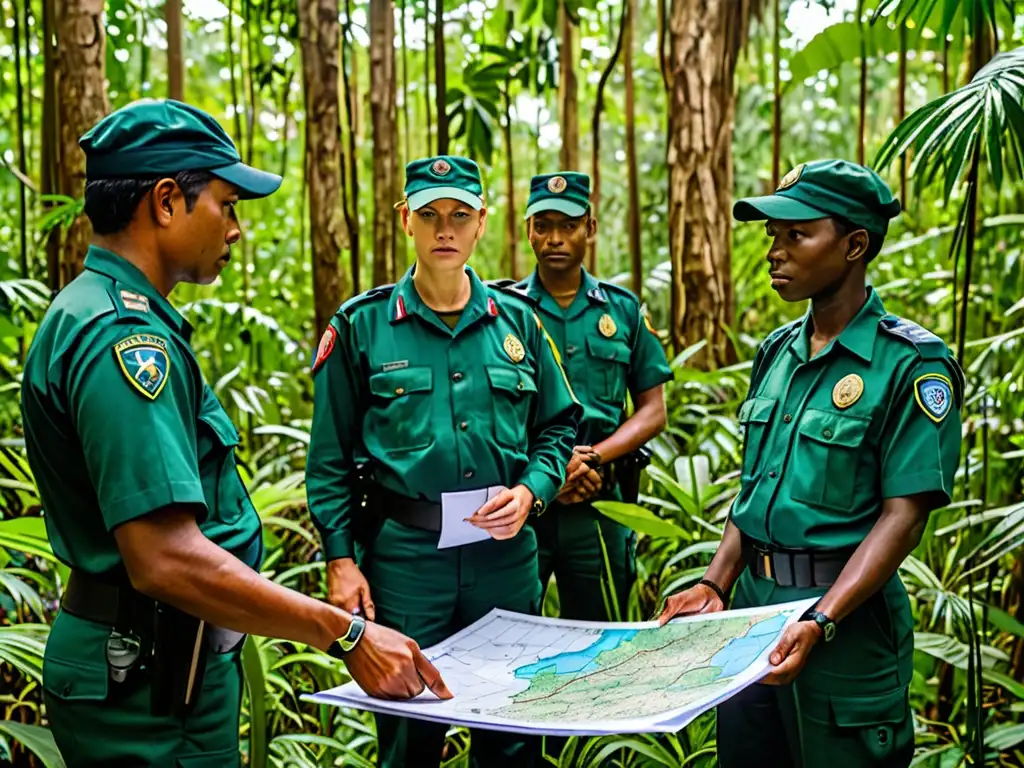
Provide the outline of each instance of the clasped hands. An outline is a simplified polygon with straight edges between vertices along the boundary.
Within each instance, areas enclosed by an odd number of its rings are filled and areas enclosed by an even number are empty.
[[[600,457],[592,446],[576,446],[566,470],[566,479],[555,500],[566,505],[579,503],[595,498],[600,492],[603,486],[602,476],[595,469],[600,463]]]

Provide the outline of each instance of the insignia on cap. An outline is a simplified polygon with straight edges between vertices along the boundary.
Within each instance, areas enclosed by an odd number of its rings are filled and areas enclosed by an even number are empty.
[[[844,409],[854,404],[861,396],[864,390],[864,383],[861,377],[856,374],[849,374],[838,381],[833,389],[832,397],[834,405],[840,409]]]
[[[607,313],[602,315],[599,321],[598,328],[602,335],[607,338],[611,338],[617,332],[617,326],[612,317]]]
[[[510,332],[504,339],[503,348],[513,362],[518,363],[522,361],[525,357],[525,349],[521,341]]]
[[[919,405],[932,420],[937,423],[942,422],[952,407],[952,385],[949,379],[939,374],[927,374],[916,379],[914,387],[916,399]]]
[[[337,334],[333,326],[329,325],[322,336],[318,346],[317,352],[311,369],[314,374],[319,369],[332,352],[336,342]]]
[[[556,194],[561,193],[567,188],[567,181],[563,176],[557,175],[548,180],[547,187],[549,191]]]
[[[166,340],[160,337],[147,334],[136,334],[125,339],[114,345],[114,352],[123,373],[135,389],[150,400],[155,400],[164,387],[170,366]]]
[[[778,189],[781,190],[791,187],[798,181],[804,168],[804,164],[799,164],[787,173],[785,175],[780,182]]]
[[[451,167],[449,163],[443,159],[438,159],[431,165],[431,171],[438,176],[445,176],[451,171]]]

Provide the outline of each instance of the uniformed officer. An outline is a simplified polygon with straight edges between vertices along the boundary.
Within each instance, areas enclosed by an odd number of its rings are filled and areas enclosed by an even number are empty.
[[[848,161],[824,160],[801,165],[786,175],[775,195],[738,201],[733,214],[741,221],[764,219],[772,242],[767,255],[772,286],[785,301],[811,300],[808,314],[770,334],[755,356],[750,388],[739,414],[745,430],[741,485],[720,547],[700,584],[668,599],[662,618],[721,610],[734,583],[734,607],[759,606],[818,596],[816,605],[785,633],[771,655],[772,673],[718,708],[718,753],[722,767],[908,766],[915,739],[907,691],[913,672],[913,624],[909,601],[896,569],[918,542],[931,511],[950,502],[960,447],[964,375],[945,343],[922,327],[887,313],[878,294],[866,285],[866,266],[879,252],[890,220],[901,208],[877,173]]]
[[[228,262],[240,234],[234,203],[274,193],[282,179],[242,164],[233,143],[211,116],[174,100],[135,102],[107,117],[80,140],[87,159],[85,209],[96,234],[82,273],[56,297],[34,337],[24,368],[22,407],[28,457],[43,504],[49,539],[58,558],[72,571],[46,647],[43,672],[46,712],[57,744],[68,766],[156,766],[160,768],[209,768],[239,765],[238,724],[242,678],[238,651],[246,632],[291,639],[342,655],[353,678],[371,695],[405,698],[422,692],[425,680],[438,695],[450,696],[438,674],[407,637],[263,579],[257,571],[263,554],[260,521],[236,468],[237,431],[203,377],[189,342],[192,328],[165,298],[178,282],[212,283]]]
[[[486,215],[478,166],[464,157],[442,156],[410,162],[406,169],[405,201],[400,206],[404,231],[413,240],[417,262],[396,285],[374,289],[343,304],[323,336],[313,368],[315,384],[314,414],[307,470],[308,501],[327,555],[330,599],[339,606],[405,632],[425,646],[436,643],[496,608],[537,613],[540,597],[534,532],[524,525],[529,513],[540,514],[560,491],[581,412],[530,302],[512,287],[500,289],[484,284],[466,264],[485,229]],[[446,726],[383,716],[377,718],[381,760],[385,766],[439,765]],[[439,548],[443,493],[506,487],[468,519],[492,538],[451,548]],[[481,766],[530,766],[533,748],[518,737],[477,731],[472,736],[472,758]],[[364,546],[358,566],[356,543]]]
[[[628,599],[635,576],[633,531],[596,512],[591,503],[595,499],[621,499],[624,491],[634,503],[643,445],[665,428],[664,383],[673,377],[662,347],[636,296],[618,285],[597,280],[581,266],[588,246],[596,234],[597,220],[589,205],[590,181],[586,173],[562,172],[533,177],[526,215],[530,242],[538,261],[537,271],[519,285],[537,304],[543,323],[558,347],[565,370],[584,411],[574,455],[567,470],[567,481],[548,514],[534,521],[539,550],[539,575],[544,586],[555,573],[562,618],[593,620],[626,620]],[[634,411],[627,419],[624,408],[627,390],[633,402]]]

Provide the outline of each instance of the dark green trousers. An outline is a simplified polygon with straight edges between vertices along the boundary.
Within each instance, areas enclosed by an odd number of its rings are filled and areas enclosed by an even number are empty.
[[[423,647],[433,645],[497,608],[525,613],[538,613],[540,604],[540,588],[537,574],[536,537],[527,525],[516,538],[505,541],[491,540],[438,551],[436,535],[387,520],[360,564],[369,583],[376,610],[376,621],[405,633]],[[376,715],[380,765],[390,768],[438,767],[448,729],[443,725],[400,717]],[[517,735],[476,729],[471,734],[471,763],[482,768],[528,768],[534,764],[539,750],[539,741]]]
[[[53,623],[44,658],[44,701],[53,736],[68,768],[110,768],[120,766],[163,768],[230,768],[239,766],[239,717],[242,681],[239,652],[208,657],[201,694],[193,711],[185,718],[168,715],[156,717],[151,714],[151,687],[145,678],[118,684],[109,680],[104,648],[111,628],[61,612]]]
[[[538,566],[542,589],[546,588],[553,573],[557,582],[561,618],[599,621],[626,620],[629,595],[635,578],[635,533],[601,514],[588,503],[565,505],[553,503],[543,515],[532,521],[538,544]],[[619,616],[614,617],[610,596],[605,590],[610,576]],[[610,570],[606,569],[605,550]]]
[[[880,591],[839,624],[833,642],[816,644],[803,671],[791,685],[778,687],[755,684],[718,707],[718,753],[720,768],[862,768],[869,766],[903,768],[911,763],[914,746],[913,720],[907,698],[913,667],[913,623],[907,593],[896,575]],[[734,608],[768,605],[825,594],[825,589],[809,590],[778,587],[774,582],[754,576],[748,569],[741,576],[733,603]]]

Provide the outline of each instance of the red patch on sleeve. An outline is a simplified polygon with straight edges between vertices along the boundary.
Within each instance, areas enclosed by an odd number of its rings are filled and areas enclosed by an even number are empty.
[[[319,343],[316,356],[311,371],[315,373],[332,352],[335,346],[337,334],[333,326],[328,326]]]

